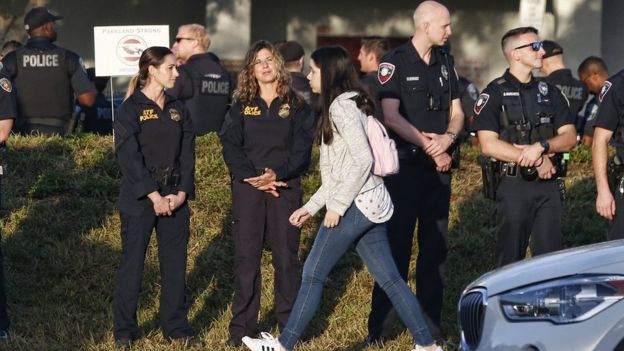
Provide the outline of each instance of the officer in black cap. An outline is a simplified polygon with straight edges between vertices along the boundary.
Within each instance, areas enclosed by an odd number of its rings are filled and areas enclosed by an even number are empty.
[[[496,253],[499,267],[523,259],[530,239],[532,255],[538,255],[562,249],[562,232],[561,227],[562,205],[559,186],[556,177],[562,175],[563,167],[549,155],[567,151],[574,147],[576,139],[574,120],[564,96],[555,86],[532,75],[532,70],[541,67],[544,53],[537,29],[530,27],[521,27],[508,31],[502,38],[502,50],[510,66],[503,76],[492,81],[480,95],[474,107],[476,116],[473,128],[477,133],[483,154],[489,158],[496,159],[496,178],[500,181],[496,195]]]
[[[394,214],[388,223],[388,237],[395,263],[403,278],[407,280],[415,227],[418,221],[418,253],[416,273],[417,297],[430,323],[430,330],[435,337],[439,336],[443,295],[443,279],[441,269],[447,254],[446,240],[451,188],[451,162],[450,149],[463,126],[463,114],[460,103],[453,57],[441,48],[452,33],[449,10],[436,1],[423,1],[414,12],[415,33],[410,41],[390,51],[379,64],[378,77],[381,84],[379,92],[385,122],[397,144],[400,162],[400,173],[385,178],[386,185],[391,195],[395,208]],[[375,284],[372,299],[372,309],[368,323],[368,343],[377,341],[381,336],[383,323],[392,307],[391,303],[381,288]]]
[[[275,43],[284,60],[285,67],[291,76],[291,85],[294,90],[302,96],[309,105],[314,105],[314,95],[310,87],[308,79],[303,75],[304,59],[304,55],[305,55],[303,47],[296,41],[287,41],[283,42]]]
[[[571,112],[576,122],[576,120],[588,97],[588,90],[585,84],[581,81],[573,77],[570,69],[565,67],[562,47],[556,42],[548,40],[543,40],[544,55],[542,61],[541,71],[546,75],[546,81],[555,86],[561,91],[568,101]]]
[[[212,132],[218,132],[221,128],[231,100],[233,85],[230,75],[224,67],[213,59],[211,54],[207,53],[210,43],[210,39],[203,25],[196,24],[187,24],[179,27],[172,50],[183,63],[178,69],[180,74],[173,89],[168,89],[168,94],[183,100],[190,111],[197,136]]]
[[[73,52],[57,46],[53,44],[57,37],[55,21],[64,18],[50,13],[46,7],[35,7],[28,12],[24,18],[25,28],[31,37],[25,45],[10,53],[2,60],[15,85],[17,94],[18,112],[18,118],[16,122],[16,131],[24,133],[39,132],[45,134],[57,134],[64,135],[72,131],[68,129],[73,125],[74,99],[74,92],[81,106],[91,106],[95,101],[96,90],[88,78],[81,57]]]
[[[594,129],[592,149],[592,158],[597,190],[596,209],[601,216],[611,221],[607,237],[611,240],[624,238],[624,69],[605,81],[598,96],[599,106]],[[608,144],[612,138],[616,151],[614,157],[609,160]]]
[[[9,136],[13,123],[16,118],[16,109],[15,92],[12,85],[0,61],[0,164],[0,177],[6,176],[6,159],[7,153],[6,146],[6,142]],[[9,329],[10,323],[7,312],[7,302],[5,286],[5,279],[3,267],[4,258],[0,249],[0,342],[8,341],[9,335]]]

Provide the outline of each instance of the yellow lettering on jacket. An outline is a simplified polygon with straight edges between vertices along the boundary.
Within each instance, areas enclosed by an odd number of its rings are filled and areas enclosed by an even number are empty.
[[[260,111],[259,107],[255,106],[245,106],[244,110],[243,111],[243,115],[248,116],[257,116],[261,115],[261,111]]]
[[[144,109],[142,112],[142,113],[139,118],[140,122],[141,122],[152,119],[158,119],[158,114],[153,110],[155,109]]]

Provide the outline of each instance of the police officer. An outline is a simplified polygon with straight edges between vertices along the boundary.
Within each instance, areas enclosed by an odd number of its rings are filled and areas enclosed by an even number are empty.
[[[100,135],[108,135],[112,134],[112,123],[113,109],[111,105],[111,101],[105,96],[103,92],[109,81],[110,77],[95,77],[95,68],[88,68],[87,73],[89,78],[95,85],[97,92],[95,103],[91,106],[81,106],[82,131],[89,133],[94,133]]]
[[[546,76],[545,80],[552,85],[554,85],[561,91],[568,101],[573,118],[577,120],[580,112],[588,98],[588,90],[583,82],[573,77],[570,69],[567,69],[564,63],[563,50],[559,44],[553,41],[547,40],[543,40],[543,46],[545,53],[542,59],[542,65],[541,70]]]
[[[388,238],[397,267],[403,278],[407,280],[414,229],[418,220],[418,253],[416,273],[417,297],[431,323],[430,329],[434,335],[439,333],[443,295],[441,265],[445,262],[447,250],[445,237],[448,230],[448,216],[451,187],[451,163],[450,148],[463,126],[463,115],[458,93],[457,78],[454,67],[453,57],[440,48],[451,34],[450,14],[446,7],[434,1],[424,1],[416,9],[414,15],[415,33],[410,41],[390,51],[379,64],[378,77],[381,84],[379,92],[385,123],[394,134],[400,159],[400,172],[385,179],[395,207],[394,214],[388,223]],[[368,323],[369,334],[367,342],[376,342],[382,334],[382,325],[392,305],[378,285],[374,287],[372,299],[372,309]]]
[[[57,37],[55,21],[64,18],[50,13],[46,7],[35,7],[28,12],[24,18],[25,28],[31,37],[25,45],[8,54],[3,60],[4,65],[13,81],[17,92],[18,116],[16,123],[16,131],[24,133],[39,132],[45,134],[57,134],[64,135],[70,132],[73,125],[74,97],[74,92],[80,104],[84,106],[90,106],[94,104],[96,94],[95,89],[88,78],[81,58],[73,52],[57,46],[53,44]]]
[[[600,57],[590,56],[581,62],[578,69],[578,73],[579,79],[585,83],[593,97],[585,104],[583,116],[579,120],[577,124],[577,133],[581,135],[583,143],[588,146],[592,146],[595,122],[598,111],[598,97],[602,87],[609,76],[607,65]]]
[[[2,66],[0,61],[0,161],[2,169],[1,177],[5,176],[6,167],[4,167],[6,163],[6,142],[8,138],[16,116],[16,105],[13,86]],[[4,258],[0,249],[0,342],[8,341],[9,335],[9,329],[10,323],[7,312],[7,307],[6,286],[3,266]]]
[[[203,25],[195,24],[187,24],[179,27],[173,47],[174,52],[185,63],[179,67],[180,76],[177,80],[175,86],[167,92],[172,96],[182,99],[190,111],[195,129],[198,136],[211,132],[218,132],[222,125],[231,100],[232,86],[231,76],[223,66],[213,60],[207,52],[210,45],[210,39]]]
[[[2,49],[0,51],[0,60],[2,60],[4,56],[22,46],[21,42],[14,40],[9,40],[2,45]]]
[[[364,87],[374,99],[376,106],[375,117],[382,121],[383,121],[383,115],[381,108],[378,91],[379,91],[380,83],[377,77],[378,68],[381,59],[389,51],[389,43],[387,39],[377,36],[362,38],[358,56],[358,60],[360,64],[360,70],[363,74],[360,79],[360,81]]]
[[[301,95],[308,105],[313,104],[316,97],[311,90],[308,79],[303,75],[304,59],[304,55],[305,55],[303,47],[297,41],[287,41],[276,43],[276,47],[277,47],[284,60],[285,69],[290,73],[292,89]]]
[[[624,238],[624,124],[624,69],[606,80],[598,96],[599,106],[598,113],[595,122],[592,150],[592,159],[597,189],[596,210],[601,216],[611,221],[607,237],[611,240]],[[615,157],[608,161],[608,143],[613,138],[616,151]]]
[[[307,103],[291,88],[288,74],[278,50],[268,41],[257,41],[246,53],[243,69],[238,78],[239,84],[234,96],[234,103],[229,111],[220,136],[223,147],[224,158],[232,177],[232,204],[234,252],[234,292],[228,344],[232,346],[240,346],[242,337],[255,334],[260,304],[260,262],[265,242],[271,250],[273,266],[275,270],[275,296],[274,309],[278,325],[282,330],[287,321],[299,289],[301,276],[298,254],[300,229],[289,224],[289,216],[302,205],[301,174],[306,171],[310,163],[314,126],[314,118]]]
[[[562,205],[556,177],[563,167],[548,156],[570,150],[575,144],[576,136],[572,116],[565,98],[557,88],[543,80],[533,77],[531,70],[541,67],[544,51],[536,29],[532,27],[520,27],[509,31],[502,37],[502,50],[510,66],[503,76],[492,81],[480,95],[474,107],[476,116],[473,128],[477,133],[483,154],[497,160],[498,176],[500,180],[496,196],[496,254],[499,266],[523,259],[530,239],[532,255],[537,255],[561,249],[562,245],[561,223]]]
[[[178,75],[173,54],[167,47],[150,47],[143,52],[139,61],[139,71],[130,83],[126,99],[120,107],[114,123],[116,156],[122,175],[118,205],[120,210],[122,250],[113,298],[114,334],[117,348],[129,349],[133,340],[138,337],[138,326],[136,313],[145,256],[153,229],[157,235],[162,288],[159,314],[163,333],[166,340],[183,342],[186,346],[201,345],[202,341],[195,337],[188,321],[188,305],[185,296],[185,278],[189,232],[189,211],[187,200],[194,192],[194,167],[195,163],[194,144],[195,137],[191,118],[183,103],[165,94],[164,89],[172,87]]]

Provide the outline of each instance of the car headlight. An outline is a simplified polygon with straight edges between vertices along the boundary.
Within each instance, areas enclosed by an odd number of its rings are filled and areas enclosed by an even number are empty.
[[[500,298],[502,309],[506,317],[513,321],[549,321],[559,324],[579,322],[590,318],[624,298],[624,276],[616,275],[590,275],[586,276],[574,276],[555,280],[514,290],[504,294]]]

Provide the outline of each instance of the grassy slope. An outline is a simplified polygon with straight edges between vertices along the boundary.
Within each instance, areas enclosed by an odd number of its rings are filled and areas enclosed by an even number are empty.
[[[120,253],[119,218],[115,208],[119,174],[112,151],[112,138],[81,136],[73,138],[14,137],[10,143],[10,176],[2,180],[2,229],[9,294],[9,312],[13,321],[13,341],[0,348],[8,350],[113,350],[111,299],[114,277]],[[191,305],[191,323],[213,348],[225,350],[232,292],[232,247],[229,224],[229,179],[223,163],[217,137],[210,135],[198,139],[197,197],[192,203],[192,238],[189,246],[188,289]],[[480,172],[475,161],[478,150],[469,148],[464,151],[461,171],[455,173],[450,219],[449,256],[446,267],[448,289],[445,297],[444,324],[451,342],[457,343],[455,306],[462,287],[493,267],[493,204],[480,195]],[[308,340],[299,350],[361,350],[360,342],[366,335],[366,321],[372,284],[370,276],[354,253],[350,252],[341,260],[328,281],[321,309],[309,329]],[[574,151],[568,186],[564,230],[567,247],[603,240],[607,224],[594,214],[594,189],[587,148]],[[157,315],[159,280],[156,246],[153,239],[146,263],[138,316],[144,336],[136,345],[139,350],[180,350],[181,346],[165,344],[160,333]],[[264,255],[262,267],[264,287],[260,320],[260,330],[269,330],[276,324],[270,309],[272,298],[272,273],[270,253]],[[301,257],[305,257],[313,241],[318,219],[307,224],[303,233]],[[399,329],[398,336],[385,345],[387,350],[409,350],[411,337]],[[318,185],[318,172],[315,168],[304,180],[307,198]]]

